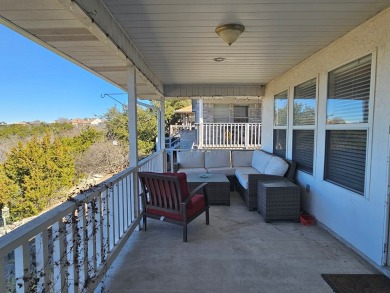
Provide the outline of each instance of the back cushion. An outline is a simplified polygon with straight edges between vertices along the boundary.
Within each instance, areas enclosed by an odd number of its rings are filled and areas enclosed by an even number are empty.
[[[205,168],[227,167],[230,167],[230,151],[222,150],[218,150],[220,151],[210,151],[205,153]]]
[[[275,175],[280,176],[284,176],[287,171],[289,166],[287,162],[281,158],[274,156],[273,155],[271,159],[269,162],[266,167],[264,174]]]
[[[232,167],[247,167],[251,166],[253,154],[255,152],[251,151],[232,151]]]
[[[204,152],[198,151],[189,151],[185,152],[178,152],[177,155],[177,161],[180,165],[180,167],[185,168],[197,168],[201,167],[204,168]]]
[[[264,174],[267,166],[273,156],[264,152],[260,150],[256,150],[255,152],[254,150],[252,161],[252,167],[259,171],[259,172]]]

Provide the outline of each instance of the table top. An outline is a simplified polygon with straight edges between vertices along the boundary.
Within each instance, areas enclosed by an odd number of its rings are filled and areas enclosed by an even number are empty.
[[[287,179],[273,180],[268,180],[264,179],[266,180],[259,180],[259,184],[261,184],[265,186],[266,187],[298,187],[298,186]]]
[[[207,173],[208,177],[203,177],[201,176],[205,174],[193,174],[189,173],[191,174],[187,174],[187,182],[192,183],[192,182],[197,183],[206,183],[204,182],[211,183],[229,183],[229,181],[225,175],[223,174],[211,173]]]

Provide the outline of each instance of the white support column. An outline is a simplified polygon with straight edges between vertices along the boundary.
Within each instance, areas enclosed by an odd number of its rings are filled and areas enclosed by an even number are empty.
[[[158,112],[158,139],[157,150],[160,150],[165,149],[165,97],[162,97],[160,101],[160,109]]]
[[[137,129],[137,105],[136,82],[136,71],[134,66],[128,66],[128,88],[127,86],[128,92],[128,120],[129,142],[129,159],[130,167],[134,167],[137,166],[138,160],[138,143],[137,138],[138,140]]]
[[[201,148],[203,147],[203,114],[204,116],[203,109],[204,111],[203,103],[203,99],[201,96],[199,99],[199,120],[198,139],[199,139],[198,143],[198,147]]]
[[[129,142],[129,159],[130,167],[136,167],[138,164],[138,141],[137,118],[137,104],[136,81],[136,68],[133,66],[128,66],[128,85],[127,83],[128,91],[128,120]],[[138,217],[140,208],[138,199],[139,195],[138,180],[138,173],[136,170],[133,175],[130,193],[130,199],[133,203],[134,211],[134,217],[137,218]]]

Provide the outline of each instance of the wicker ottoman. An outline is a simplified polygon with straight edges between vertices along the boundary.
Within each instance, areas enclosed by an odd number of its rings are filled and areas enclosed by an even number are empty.
[[[290,220],[299,221],[300,211],[300,191],[298,186],[286,179],[280,179],[282,180],[258,181],[257,192],[257,207],[258,211],[263,217],[266,223],[267,223],[273,220]]]

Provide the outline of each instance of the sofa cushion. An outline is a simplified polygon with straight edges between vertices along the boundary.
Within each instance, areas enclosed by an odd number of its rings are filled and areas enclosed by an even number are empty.
[[[264,174],[265,172],[265,170],[269,162],[273,156],[264,152],[260,150],[256,150],[255,152],[254,150],[252,161],[252,167],[253,167],[259,171],[259,172]]]
[[[232,151],[231,155],[232,157],[232,167],[240,167],[251,166],[252,163],[253,151]]]
[[[219,150],[215,151],[209,151],[205,153],[205,168],[209,169],[210,168],[229,167],[230,167],[230,151],[222,150]]]
[[[270,160],[265,169],[264,174],[275,175],[280,176],[284,176],[284,175],[287,171],[289,166],[287,162],[281,158],[276,156],[272,156],[271,160]]]
[[[237,167],[235,170],[235,175],[238,176],[246,174],[259,174],[261,173],[254,168],[252,167]]]
[[[188,174],[192,173],[197,174],[202,174],[207,172],[207,169],[205,168],[181,168],[177,171],[180,172],[182,172]]]
[[[179,164],[180,168],[204,168],[204,152],[198,151],[187,151],[185,152],[178,152],[177,155],[177,161]]]
[[[222,167],[218,168],[207,168],[207,171],[210,173],[223,174],[227,176],[231,176],[235,175],[235,169],[230,167]]]

